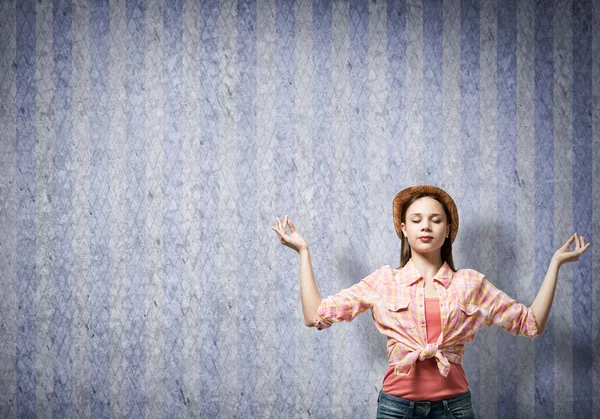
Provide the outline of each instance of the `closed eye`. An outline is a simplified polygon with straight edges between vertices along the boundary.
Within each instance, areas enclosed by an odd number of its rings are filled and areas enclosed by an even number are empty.
[[[442,222],[439,220],[433,220],[435,221],[433,222],[438,224]],[[419,220],[413,220],[414,223],[418,223],[421,221]]]

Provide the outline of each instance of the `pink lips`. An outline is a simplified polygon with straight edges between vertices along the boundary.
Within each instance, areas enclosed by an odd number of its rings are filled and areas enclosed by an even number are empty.
[[[427,237],[423,236],[425,237],[420,237],[419,239],[425,242],[428,242],[432,240],[434,238],[430,237]]]

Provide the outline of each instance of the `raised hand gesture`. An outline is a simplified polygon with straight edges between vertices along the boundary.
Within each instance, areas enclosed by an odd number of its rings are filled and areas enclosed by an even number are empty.
[[[307,248],[308,246],[304,238],[298,233],[293,224],[291,220],[286,216],[283,225],[277,216],[276,218],[276,225],[271,227],[279,236],[281,244],[291,248],[299,252],[304,248]],[[290,235],[286,234],[287,226],[289,226],[291,233]]]
[[[575,232],[567,241],[567,242],[554,253],[553,259],[557,261],[560,265],[571,262],[577,261],[580,255],[584,253],[591,243],[585,244],[584,236],[579,236]],[[576,246],[574,250],[572,251],[569,250],[570,245],[572,244],[575,239]]]

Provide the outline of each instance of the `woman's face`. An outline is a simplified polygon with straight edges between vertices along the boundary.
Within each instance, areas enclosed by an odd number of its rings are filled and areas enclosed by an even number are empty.
[[[413,202],[407,209],[405,215],[406,223],[401,224],[402,230],[404,235],[407,239],[412,250],[421,253],[426,253],[434,251],[439,251],[450,232],[450,226],[447,222],[446,215],[440,202],[433,198],[429,197],[422,197]],[[428,240],[420,239],[423,236],[428,236],[432,238]]]

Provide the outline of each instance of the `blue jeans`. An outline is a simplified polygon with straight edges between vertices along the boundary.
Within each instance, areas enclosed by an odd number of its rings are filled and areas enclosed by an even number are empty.
[[[378,400],[377,419],[398,419],[421,418],[456,419],[471,419],[475,417],[473,408],[471,402],[471,395],[470,390],[447,399],[435,401],[413,401],[387,394],[380,390]]]

